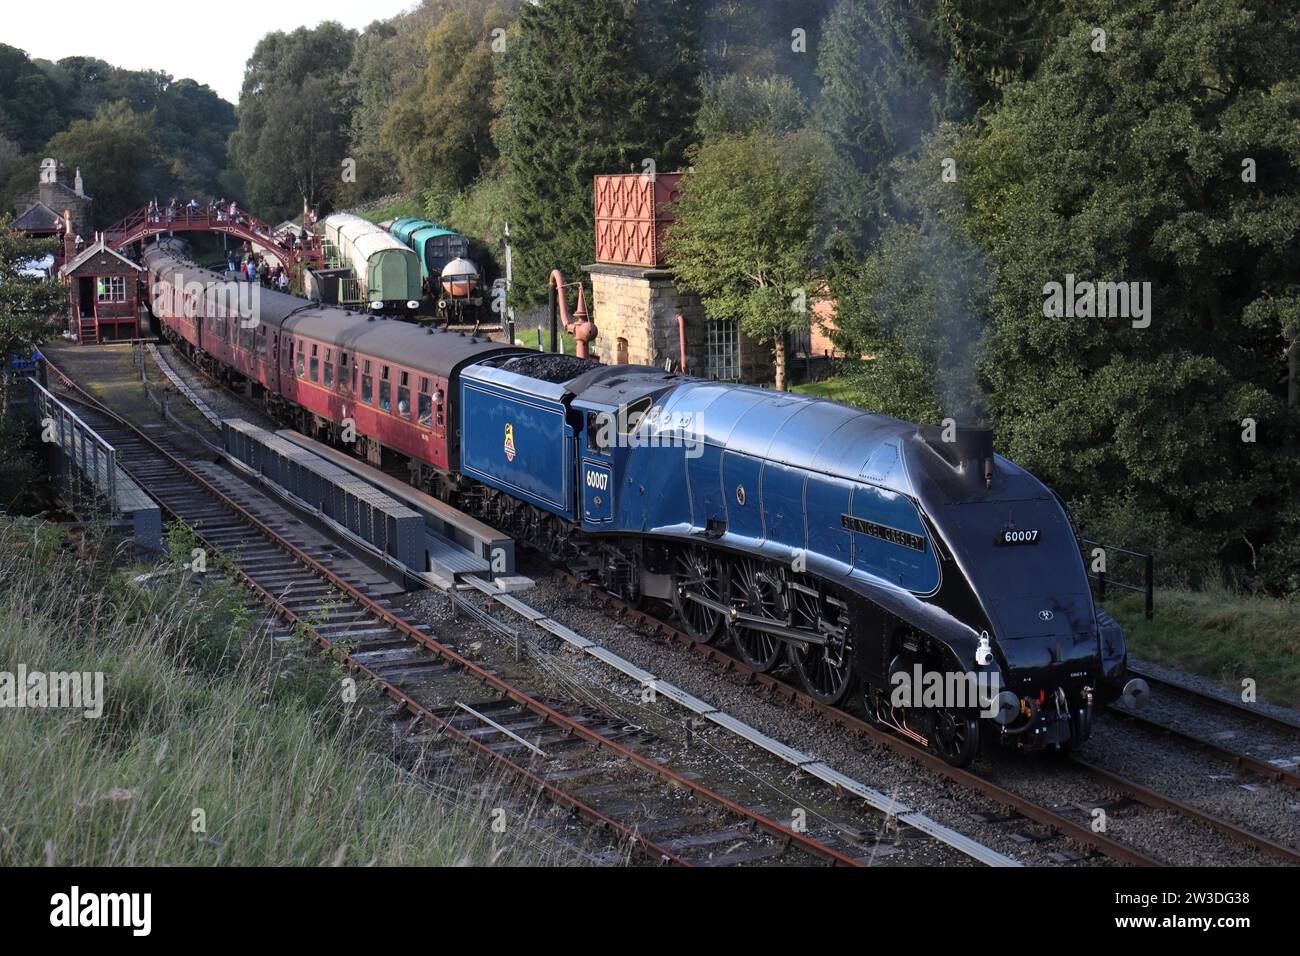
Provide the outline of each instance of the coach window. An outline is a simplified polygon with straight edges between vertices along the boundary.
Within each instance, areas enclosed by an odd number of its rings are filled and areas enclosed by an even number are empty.
[[[347,394],[349,390],[349,355],[345,352],[340,352],[339,386],[343,393]]]
[[[333,373],[332,350],[326,348],[324,359],[324,374],[323,383],[326,388],[333,388]]]
[[[305,360],[304,343],[299,339],[297,345],[296,376],[301,379],[305,374]]]
[[[432,399],[429,393],[430,383],[428,377],[421,377],[417,410],[419,423],[427,428],[432,426]]]
[[[391,395],[390,366],[382,366],[379,387],[379,407],[386,412],[391,412]]]
[[[410,400],[409,373],[401,370],[398,391],[397,411],[399,416],[409,419],[411,410]]]
[[[257,343],[257,353],[260,359],[265,360],[268,352],[268,338],[266,332],[266,327],[263,325],[259,325]]]
[[[319,368],[318,345],[314,342],[311,346],[311,352],[309,364],[309,375],[311,382],[315,383],[319,381]]]
[[[363,368],[361,397],[363,402],[369,404],[373,404],[373,381],[371,373],[371,362],[365,359]]]

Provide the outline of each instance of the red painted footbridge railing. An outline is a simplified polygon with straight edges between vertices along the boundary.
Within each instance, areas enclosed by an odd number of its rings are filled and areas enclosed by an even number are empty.
[[[130,214],[105,232],[105,241],[112,249],[119,250],[136,242],[153,237],[191,231],[221,232],[258,246],[292,272],[305,262],[321,262],[322,252],[319,237],[306,232],[301,240],[288,235],[277,235],[272,227],[238,207],[201,204],[170,207],[146,206]]]

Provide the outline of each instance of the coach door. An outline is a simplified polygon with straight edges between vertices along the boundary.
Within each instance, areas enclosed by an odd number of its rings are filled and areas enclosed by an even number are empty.
[[[280,348],[280,337],[277,331],[271,331],[271,342],[270,357],[268,365],[268,378],[267,387],[274,392],[279,392],[280,368],[279,362]]]

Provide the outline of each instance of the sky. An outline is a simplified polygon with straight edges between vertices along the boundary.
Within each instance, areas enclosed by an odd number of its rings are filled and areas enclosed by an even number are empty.
[[[385,19],[417,5],[419,0],[316,0],[307,3],[277,1],[229,4],[178,0],[158,6],[143,6],[123,0],[63,0],[55,5],[33,2],[5,3],[3,43],[24,49],[30,57],[53,60],[76,55],[97,57],[113,65],[130,69],[154,69],[207,84],[230,103],[237,103],[245,64],[262,35],[276,31],[289,31],[301,26],[312,27],[325,20],[334,20],[359,31],[375,19]]]

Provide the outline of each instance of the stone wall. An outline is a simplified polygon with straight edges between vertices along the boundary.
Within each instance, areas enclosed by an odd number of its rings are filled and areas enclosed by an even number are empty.
[[[686,346],[688,370],[703,375],[705,359],[704,312],[698,298],[679,292],[673,284],[670,271],[603,264],[594,264],[582,267],[591,276],[593,317],[599,333],[591,352],[603,362],[653,365],[663,368],[669,360],[674,370],[678,369],[680,350],[676,314],[682,313],[686,320]]]
[[[590,276],[592,291],[592,315],[599,332],[590,352],[602,362],[651,365],[663,368],[669,361],[673,370],[678,370],[680,350],[676,314],[685,316],[687,365],[690,374],[708,377],[707,321],[702,304],[697,297],[680,292],[673,283],[671,270],[598,263],[582,267]],[[740,334],[739,354],[741,382],[767,384],[774,380],[775,370],[771,345]]]

